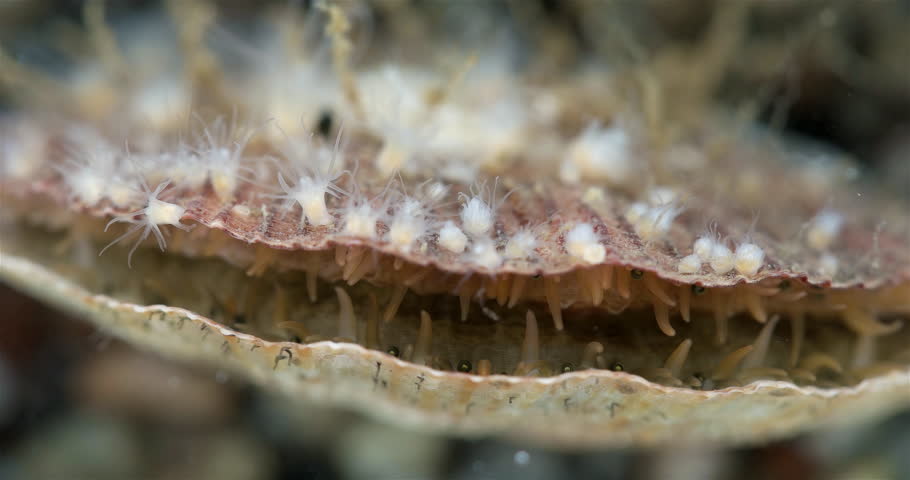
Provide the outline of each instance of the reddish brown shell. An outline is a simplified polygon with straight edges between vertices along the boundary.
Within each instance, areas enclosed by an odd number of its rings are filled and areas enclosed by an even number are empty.
[[[723,287],[770,278],[798,278],[814,285],[836,288],[877,288],[910,280],[910,223],[900,199],[874,191],[863,193],[867,187],[859,183],[838,185],[838,191],[823,187],[821,195],[809,193],[820,188],[812,183],[828,181],[817,177],[836,174],[841,167],[810,168],[776,154],[776,150],[759,150],[760,145],[752,145],[752,155],[768,155],[760,169],[731,155],[707,160],[696,183],[688,179],[662,184],[676,191],[684,208],[667,234],[649,244],[641,239],[624,215],[630,205],[639,200],[635,194],[596,185],[566,186],[546,179],[547,167],[532,176],[512,175],[502,177],[502,183],[513,191],[496,212],[496,238],[502,244],[523,226],[537,226],[538,247],[528,259],[507,261],[491,272],[439,247],[432,235],[425,250],[403,252],[380,239],[351,238],[342,232],[343,214],[337,210],[335,224],[326,227],[302,226],[298,207],[287,211],[281,204],[262,200],[263,188],[248,184],[239,188],[232,202],[222,202],[211,189],[171,192],[167,198],[187,208],[185,218],[253,246],[259,245],[278,250],[331,250],[336,245],[361,245],[412,263],[462,275],[476,271],[491,275],[506,273],[557,275],[586,265],[566,253],[563,235],[577,223],[590,223],[606,249],[605,263],[653,272],[670,281]],[[676,270],[680,259],[691,253],[694,240],[714,229],[720,238],[729,238],[731,247],[747,239],[761,246],[766,254],[764,265],[757,275],[717,274],[706,267],[696,274],[681,274]],[[44,202],[76,212],[85,212],[102,219],[121,212],[107,205],[87,206],[74,202],[59,175],[50,174],[31,184],[7,184],[3,190],[20,196],[19,202]],[[838,268],[833,277],[819,264],[822,253],[809,246],[804,238],[812,217],[836,198],[845,224],[827,253],[837,258]],[[440,214],[457,216],[458,192],[466,192],[470,186],[456,184],[442,203],[454,204]],[[386,187],[370,182],[369,167],[360,171],[362,195],[369,196]],[[738,181],[752,183],[756,192],[726,191],[716,186]],[[252,263],[253,249],[239,249],[228,256],[246,266]],[[239,215],[236,205],[245,205],[249,214]],[[772,191],[776,185],[787,185],[783,192]],[[760,203],[753,203],[752,195],[759,195]],[[751,177],[747,180],[736,180],[737,175]],[[388,230],[380,221],[378,231]]]

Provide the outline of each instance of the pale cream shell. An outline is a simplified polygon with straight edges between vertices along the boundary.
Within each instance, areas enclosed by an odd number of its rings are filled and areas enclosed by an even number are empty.
[[[101,329],[138,346],[181,360],[231,369],[259,385],[285,393],[291,402],[347,408],[404,428],[464,436],[496,435],[511,436],[556,447],[605,447],[675,445],[691,441],[706,444],[754,444],[820,427],[860,422],[885,415],[910,405],[910,369],[864,380],[854,387],[822,389],[775,381],[759,381],[745,386],[707,392],[662,386],[633,375],[603,370],[578,371],[547,378],[472,375],[432,370],[353,344],[326,342],[306,344],[267,341],[232,330],[187,310],[160,305],[142,306],[120,302],[103,295],[95,295],[33,261],[0,250],[0,279],[49,303],[91,320]]]

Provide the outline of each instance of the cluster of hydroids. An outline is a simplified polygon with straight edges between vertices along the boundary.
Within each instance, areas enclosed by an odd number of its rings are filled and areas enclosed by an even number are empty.
[[[432,250],[453,256],[479,270],[492,271],[513,260],[519,267],[535,261],[538,249],[546,249],[551,257],[563,256],[567,264],[592,265],[604,263],[610,244],[597,225],[584,221],[568,221],[557,214],[539,223],[502,223],[497,215],[501,204],[542,182],[532,178],[523,184],[512,181],[507,193],[497,177],[487,178],[477,172],[456,181],[445,175],[421,175],[380,164],[392,141],[379,136],[377,164],[350,147],[343,128],[332,138],[317,133],[287,134],[269,121],[254,128],[241,127],[220,117],[209,123],[197,118],[197,127],[170,146],[136,149],[125,137],[120,145],[85,127],[64,129],[60,135],[64,147],[55,155],[48,155],[49,134],[25,122],[3,137],[3,171],[12,179],[54,178],[65,184],[69,200],[89,209],[101,209],[118,214],[115,220],[145,227],[140,240],[153,231],[162,249],[166,245],[159,226],[184,227],[179,223],[187,208],[209,193],[226,209],[260,217],[263,223],[276,216],[294,220],[300,237],[315,231],[330,238],[372,241],[404,254]],[[765,264],[765,251],[746,236],[731,249],[715,230],[696,239],[690,255],[679,254],[677,269],[681,274],[697,274],[705,268],[722,275],[734,271],[746,278],[753,278]],[[651,187],[638,201],[633,194],[622,215],[643,246],[659,246],[685,207],[680,192],[669,187]],[[556,156],[557,169],[580,164],[582,152],[589,169],[606,157],[615,168],[619,156],[628,164],[634,164],[631,154],[613,151],[614,146],[584,147],[577,142],[589,142],[593,131],[588,127],[580,139],[570,140],[569,154]],[[843,223],[843,216],[827,208],[804,225],[806,243],[823,252],[835,242]],[[593,205],[602,200],[607,187],[592,185],[589,177],[581,176],[558,188],[575,188],[575,182],[585,180],[584,195]],[[837,259],[826,252],[818,268],[831,277],[836,273]],[[461,172],[480,167],[465,160]]]
[[[634,110],[634,104],[617,97],[621,75],[602,69],[569,77],[567,90],[529,80],[508,63],[515,47],[500,39],[471,55],[442,55],[438,64],[384,61],[381,56],[355,69],[365,39],[354,37],[350,21],[339,9],[326,7],[307,17],[285,12],[262,33],[241,37],[213,24],[213,13],[201,5],[172,5],[179,45],[157,21],[117,39],[103,22],[88,22],[98,40],[98,60],[78,65],[61,80],[5,57],[3,80],[29,91],[22,97],[64,97],[48,124],[48,107],[35,100],[36,121],[11,118],[2,134],[2,172],[10,179],[57,178],[65,184],[70,201],[89,209],[106,208],[121,221],[144,227],[140,239],[152,232],[164,247],[160,226],[175,225],[200,197],[212,193],[225,208],[259,217],[266,236],[270,220],[296,218],[299,236],[317,230],[322,239],[359,239],[402,254],[443,255],[488,273],[505,266],[521,269],[601,264],[610,257],[618,226],[604,224],[576,209],[544,206],[532,216],[499,215],[505,201],[512,213],[540,191],[569,192],[593,213],[620,212],[623,239],[647,250],[659,250],[684,275],[735,273],[753,279],[768,263],[791,264],[788,245],[804,241],[821,253],[808,266],[809,273],[832,279],[843,264],[834,247],[845,217],[825,203],[851,169],[823,154],[805,164],[802,183],[819,201],[804,207],[803,219],[783,224],[774,212],[761,212],[748,159],[709,156],[698,149],[698,132],[655,151],[652,120]],[[692,249],[670,233],[682,214],[687,225],[742,215],[744,209],[762,217],[762,225],[723,224],[698,239]],[[787,163],[800,153],[769,151],[757,141],[739,137],[752,151]],[[209,30],[219,47],[213,49],[201,33]],[[156,214],[167,203],[170,216]],[[717,201],[692,203],[713,195]]]
[[[251,241],[279,241],[291,243],[319,236],[326,246],[335,243],[342,279],[350,285],[367,276],[381,283],[399,284],[385,310],[384,319],[393,318],[406,292],[429,271],[401,272],[402,282],[382,272],[381,262],[369,260],[361,244],[397,258],[394,270],[401,270],[401,259],[432,258],[444,269],[447,262],[490,279],[479,284],[465,277],[441,289],[459,294],[463,319],[467,318],[470,299],[490,297],[511,308],[524,298],[544,300],[556,330],[564,330],[563,308],[573,304],[600,305],[612,291],[626,302],[651,302],[658,327],[667,336],[677,335],[670,321],[671,309],[677,309],[688,324],[693,301],[689,286],[678,287],[649,272],[612,267],[607,257],[612,246],[604,225],[556,214],[534,223],[499,214],[503,203],[512,202],[510,210],[522,211],[514,203],[541,181],[513,182],[506,193],[498,178],[463,183],[444,176],[419,175],[369,161],[389,150],[389,143],[376,133],[341,127],[332,136],[325,132],[290,134],[269,122],[251,128],[220,116],[209,123],[197,117],[193,129],[170,146],[132,148],[128,138],[119,146],[89,128],[64,128],[59,134],[63,149],[49,154],[47,133],[26,122],[18,125],[14,135],[5,137],[4,172],[32,183],[41,178],[64,187],[67,201],[82,209],[114,215],[103,230],[118,222],[132,225],[99,252],[137,235],[126,259],[129,265],[139,244],[152,234],[163,252],[168,228],[190,230],[182,221],[201,220],[194,210],[216,211],[214,228],[223,212],[232,219],[249,219],[253,224]],[[748,236],[731,250],[712,224],[709,232],[696,238],[690,255],[683,246],[671,252],[677,259],[676,270],[687,279],[703,273],[756,280],[765,263],[765,251]],[[680,190],[663,185],[646,189],[640,199],[632,192],[619,217],[629,224],[626,236],[647,252],[665,249],[675,219],[685,211]],[[774,286],[756,286],[713,294],[711,306],[724,314],[716,318],[718,343],[726,342],[727,320],[736,311],[747,311],[766,328],[750,349],[734,352],[728,362],[752,362],[761,357],[779,316],[769,315],[766,296],[778,301],[798,301],[806,295],[804,289],[785,292]],[[606,158],[615,167],[619,157],[634,165],[630,152],[615,152],[616,145],[582,146],[597,132],[588,126],[579,138],[567,142],[569,152],[554,170],[565,171],[566,162],[590,167]],[[823,252],[835,244],[844,220],[841,215],[827,208],[805,224],[805,240],[812,248]],[[603,202],[607,188],[622,188],[621,182],[602,187],[586,174],[552,184],[551,188],[575,189],[584,184],[583,205],[593,209]],[[525,276],[501,275],[505,272],[532,272],[553,264],[579,268],[573,287],[558,285],[559,276],[548,275],[539,288]],[[874,316],[852,309],[848,311],[854,327],[867,338],[883,334]],[[258,256],[248,273],[258,276],[272,264],[281,264],[274,254]],[[580,364],[595,364],[603,345],[592,341]],[[683,362],[692,342],[685,339],[673,361]],[[353,148],[366,134],[380,138],[376,145]],[[529,316],[527,339],[536,337],[536,320]],[[534,353],[521,354],[526,366],[537,361]],[[315,275],[308,285],[310,298],[315,301]],[[630,279],[642,279],[643,289],[630,286]],[[794,343],[792,356],[799,358],[800,342]],[[357,338],[347,327],[342,338]],[[339,300],[348,294],[338,286]],[[801,322],[792,328],[802,336]],[[834,275],[836,264],[824,273]]]

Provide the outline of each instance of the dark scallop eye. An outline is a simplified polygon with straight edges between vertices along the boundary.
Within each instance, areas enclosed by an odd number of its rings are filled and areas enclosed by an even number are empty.
[[[457,367],[457,371],[464,373],[468,373],[472,371],[472,363],[466,360],[462,360],[458,363]]]
[[[390,346],[386,351],[386,353],[395,357],[400,357],[400,351],[398,347],[394,346]]]
[[[696,295],[700,295],[704,294],[706,290],[704,286],[693,284],[691,288],[692,293]]]
[[[573,371],[574,371],[574,367],[572,363],[566,362],[568,363],[563,363],[560,367],[560,372],[563,373],[567,373]]]
[[[624,369],[623,365],[619,362],[614,362],[614,363],[610,365],[609,369],[616,372],[620,372],[624,371]]]
[[[637,269],[633,269],[630,273],[632,278],[635,279],[641,279],[643,276],[643,271]]]
[[[328,137],[332,130],[333,123],[333,119],[331,111],[327,110],[323,110],[320,114],[317,121],[316,130],[318,134],[324,137]]]

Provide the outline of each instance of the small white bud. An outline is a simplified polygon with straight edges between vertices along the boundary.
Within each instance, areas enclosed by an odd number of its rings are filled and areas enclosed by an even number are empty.
[[[745,276],[754,276],[760,270],[763,265],[765,256],[763,249],[752,243],[745,243],[738,246],[735,253],[734,266],[739,273]]]
[[[592,264],[604,262],[606,253],[605,248],[600,242],[591,225],[587,223],[581,223],[572,228],[568,233],[565,238],[566,249],[571,256],[586,263]]]
[[[468,239],[461,229],[457,227],[452,221],[446,221],[446,222],[439,232],[438,244],[443,248],[454,253],[462,253],[466,248]]]
[[[709,264],[714,272],[720,274],[725,274],[734,269],[734,256],[730,249],[721,243],[716,243],[712,249]]]
[[[678,272],[684,274],[692,274],[696,273],[701,269],[702,261],[698,255],[694,254],[691,254],[679,260],[677,267]]]

